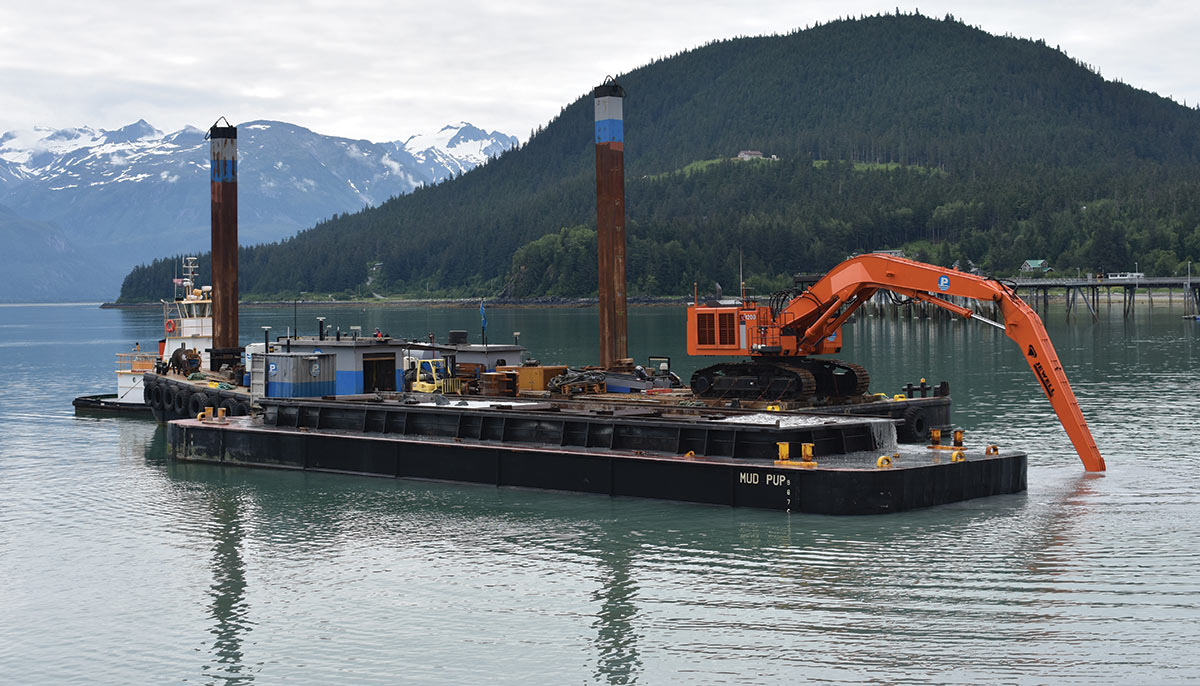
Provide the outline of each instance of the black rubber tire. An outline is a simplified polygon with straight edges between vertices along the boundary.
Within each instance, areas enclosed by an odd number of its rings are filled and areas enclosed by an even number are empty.
[[[248,416],[250,413],[250,404],[244,401],[237,401],[233,414],[233,416]]]
[[[203,392],[194,392],[189,396],[187,408],[189,417],[195,417],[204,411],[211,403],[207,394]]]
[[[174,413],[174,408],[179,390],[172,384],[168,383],[163,386],[163,410],[165,415],[168,416]]]
[[[237,400],[233,398],[225,398],[220,403],[220,407],[224,408],[227,416],[236,416],[236,412]]]
[[[930,427],[926,411],[921,407],[910,407],[905,410],[904,414],[903,439],[907,442],[922,442],[928,439]]]
[[[148,384],[143,381],[143,391],[142,400],[144,405],[150,406],[151,402],[153,385],[152,384]]]
[[[186,389],[176,389],[173,405],[173,410],[176,416],[186,416],[186,412],[188,405],[190,394]]]
[[[151,388],[150,406],[154,410],[161,411],[164,406],[164,391],[162,385],[158,384],[153,384]]]

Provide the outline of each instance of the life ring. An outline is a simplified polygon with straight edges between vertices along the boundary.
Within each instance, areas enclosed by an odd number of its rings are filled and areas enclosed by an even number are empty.
[[[168,333],[173,333],[176,329],[176,325],[175,320],[171,319],[167,319],[165,323],[165,331]]]

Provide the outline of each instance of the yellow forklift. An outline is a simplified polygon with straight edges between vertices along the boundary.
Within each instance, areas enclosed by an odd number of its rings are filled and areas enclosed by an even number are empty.
[[[410,357],[411,362],[416,362],[416,373],[412,383],[412,391],[428,393],[456,394],[460,396],[463,392],[463,380],[454,377],[452,368],[444,358],[412,360]]]

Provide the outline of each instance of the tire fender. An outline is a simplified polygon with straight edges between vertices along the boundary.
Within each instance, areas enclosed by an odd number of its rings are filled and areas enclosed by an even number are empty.
[[[187,407],[188,416],[193,417],[201,413],[211,404],[207,394],[203,392],[196,392],[189,395]]]
[[[920,442],[925,441],[928,437],[930,428],[927,414],[925,409],[921,407],[910,407],[905,410],[903,417],[904,421],[904,429],[908,439],[915,442]]]

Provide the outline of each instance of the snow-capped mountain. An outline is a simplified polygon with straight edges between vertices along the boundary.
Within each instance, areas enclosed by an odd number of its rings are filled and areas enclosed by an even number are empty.
[[[56,230],[59,237],[98,268],[89,272],[112,276],[85,284],[60,279],[54,296],[39,286],[43,299],[115,297],[120,279],[134,265],[163,255],[202,252],[209,248],[209,149],[202,130],[190,127],[166,135],[143,120],[115,130],[80,128],[14,130],[0,135],[0,206],[6,207],[10,233],[20,226],[29,234]],[[238,126],[239,184],[239,239],[243,245],[280,240],[338,213],[355,211],[471,169],[514,146],[518,139],[498,132],[487,132],[465,122],[445,127],[436,133],[380,143],[321,135],[294,124],[255,120]],[[26,264],[0,252],[0,269],[35,279],[40,272]],[[28,292],[10,292],[8,279],[0,293],[0,301],[24,300]],[[62,253],[46,250],[37,259],[62,260]],[[42,236],[29,235],[25,244],[42,245]]]
[[[466,122],[451,125],[447,125],[435,134],[415,135],[404,141],[396,143],[397,148],[405,150],[414,157],[422,168],[434,175],[444,169],[451,170],[451,174],[470,170],[516,145],[519,140],[514,136],[507,136],[496,131],[490,132],[477,128]]]

